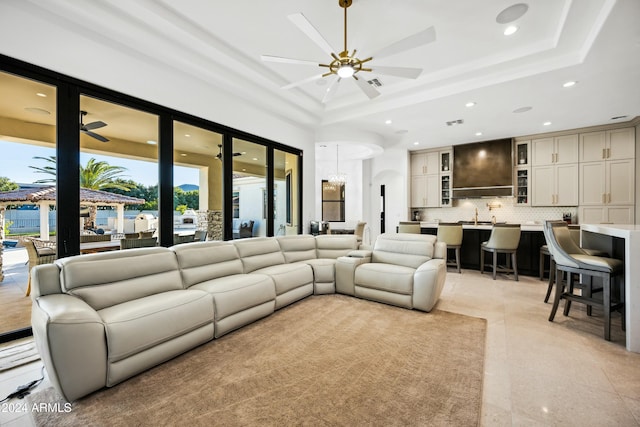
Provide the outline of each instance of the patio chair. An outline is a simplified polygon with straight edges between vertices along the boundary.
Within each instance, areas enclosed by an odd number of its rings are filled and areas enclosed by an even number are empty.
[[[25,239],[23,243],[27,251],[28,257],[28,284],[26,293],[26,297],[30,295],[31,287],[31,269],[37,265],[53,263],[57,257],[55,245],[36,239]]]
[[[120,249],[122,250],[135,248],[148,247],[153,247],[157,246],[157,237],[151,237],[149,238],[133,238],[129,239],[125,238],[120,240]]]

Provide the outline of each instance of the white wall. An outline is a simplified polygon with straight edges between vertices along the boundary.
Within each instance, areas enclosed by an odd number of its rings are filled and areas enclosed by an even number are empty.
[[[383,154],[365,161],[369,163],[367,169],[368,173],[366,186],[370,189],[370,195],[367,201],[365,219],[369,226],[371,243],[380,233],[380,222],[379,217],[381,208],[380,195],[380,186],[385,184],[386,204],[386,211],[385,232],[394,232],[399,222],[408,220],[407,215],[409,180],[409,157],[407,149],[395,148],[387,148]]]

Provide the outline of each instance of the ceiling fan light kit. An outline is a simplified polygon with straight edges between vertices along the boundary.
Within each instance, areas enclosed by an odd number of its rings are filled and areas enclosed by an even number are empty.
[[[376,66],[366,67],[362,65],[374,59],[392,55],[430,43],[436,40],[435,28],[430,27],[425,30],[396,42],[382,49],[372,56],[362,59],[357,57],[355,48],[350,54],[347,44],[347,10],[352,4],[352,0],[338,0],[339,6],[344,9],[344,43],[343,50],[337,55],[334,50],[319,32],[306,18],[302,13],[296,13],[287,17],[324,52],[332,57],[332,61],[327,64],[304,60],[286,58],[262,54],[261,59],[264,61],[303,65],[315,64],[321,67],[328,68],[328,72],[286,85],[282,89],[289,89],[324,77],[337,76],[332,85],[339,83],[341,79],[353,78],[357,85],[368,98],[372,99],[380,95],[379,91],[367,82],[368,79],[358,79],[358,72],[374,72],[378,74],[414,79],[418,78],[423,69],[413,68],[390,66]],[[329,102],[336,90],[328,90],[322,101],[324,103]]]

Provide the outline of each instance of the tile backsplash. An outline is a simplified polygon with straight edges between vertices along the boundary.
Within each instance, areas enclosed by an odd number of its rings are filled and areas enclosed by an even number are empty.
[[[452,207],[419,209],[421,221],[455,222],[462,220],[470,221],[474,219],[475,209],[478,208],[478,221],[490,221],[492,216],[496,217],[496,222],[529,223],[541,223],[545,220],[563,220],[563,214],[570,214],[574,224],[579,222],[577,215],[577,207],[536,207],[516,205],[515,198],[482,198],[480,199],[467,199],[455,200]],[[413,214],[417,209],[410,211],[411,219],[413,220]]]

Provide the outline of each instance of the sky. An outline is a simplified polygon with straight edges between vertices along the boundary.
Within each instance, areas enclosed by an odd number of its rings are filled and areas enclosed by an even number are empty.
[[[32,145],[8,142],[0,139],[0,176],[8,178],[17,183],[33,183],[39,179],[48,178],[46,174],[38,173],[28,166],[44,167],[49,163],[32,157],[47,157],[56,155],[54,149]],[[127,171],[123,173],[123,177],[148,186],[156,185],[158,181],[157,174],[157,163],[85,153],[81,153],[81,163],[86,164],[89,158],[94,158],[99,161],[105,161],[112,165],[125,167]],[[198,169],[178,166],[174,166],[174,186],[186,184],[199,185]]]

